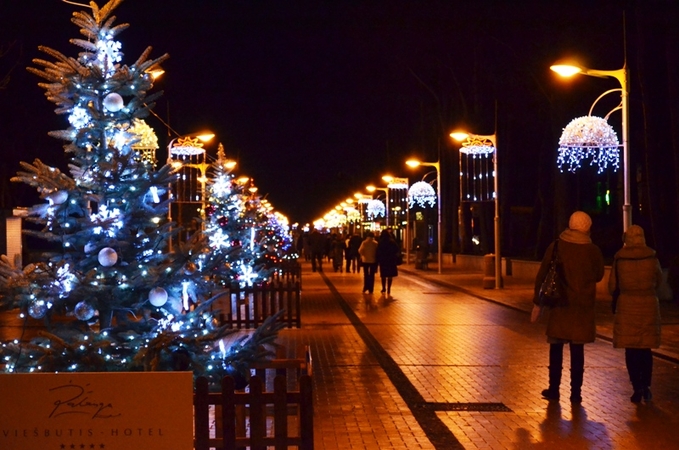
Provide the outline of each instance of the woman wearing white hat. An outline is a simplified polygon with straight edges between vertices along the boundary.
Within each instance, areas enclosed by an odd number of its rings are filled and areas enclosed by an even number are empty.
[[[571,402],[578,403],[582,401],[581,390],[584,374],[584,344],[594,342],[596,333],[595,314],[596,284],[604,277],[604,265],[602,252],[590,239],[591,217],[583,211],[576,211],[570,216],[568,228],[561,233],[558,239],[547,248],[540,268],[536,277],[534,301],[533,322],[541,313],[538,295],[540,288],[549,268],[554,248],[558,242],[557,249],[565,291],[565,300],[557,306],[548,308],[547,328],[546,333],[550,344],[549,361],[549,388],[542,391],[542,396],[549,400],[558,400],[563,361],[563,345],[569,343],[571,363]]]

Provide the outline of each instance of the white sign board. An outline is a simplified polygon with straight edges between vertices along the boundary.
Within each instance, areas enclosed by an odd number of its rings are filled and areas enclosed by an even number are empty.
[[[150,450],[193,449],[193,381],[191,372],[141,372],[137,373],[116,373],[0,374],[0,450],[134,450],[139,449]]]

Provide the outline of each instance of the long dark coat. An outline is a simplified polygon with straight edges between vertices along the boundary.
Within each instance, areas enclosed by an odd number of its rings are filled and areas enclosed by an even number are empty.
[[[625,236],[625,246],[616,253],[608,282],[608,289],[611,294],[619,284],[620,293],[615,311],[613,341],[614,347],[619,348],[659,348],[661,339],[661,322],[658,298],[655,291],[662,281],[662,271],[654,250],[646,246],[643,231],[640,227],[631,226]],[[637,229],[642,230],[639,235]]]
[[[594,342],[596,333],[595,317],[596,283],[604,277],[604,267],[603,256],[599,247],[592,243],[587,234],[568,229],[559,236],[558,253],[563,265],[563,271],[566,290],[567,306],[549,308],[546,333],[550,341],[568,341],[580,344]],[[534,302],[538,304],[537,294],[541,284],[548,270],[551,259],[554,242],[547,249],[536,278]]]
[[[376,258],[379,268],[380,277],[386,278],[398,276],[397,264],[400,252],[400,248],[396,242],[392,240],[386,240],[381,238],[378,242],[376,253]]]

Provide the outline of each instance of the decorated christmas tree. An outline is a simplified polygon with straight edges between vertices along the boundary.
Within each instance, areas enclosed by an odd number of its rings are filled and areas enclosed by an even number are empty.
[[[166,247],[177,227],[166,221],[169,197],[165,191],[176,179],[169,164],[154,171],[155,159],[139,149],[149,130],[143,121],[159,94],[150,94],[153,82],[152,71],[169,56],[150,59],[150,47],[131,65],[123,65],[119,34],[128,24],[114,25],[113,11],[123,0],[111,0],[100,8],[92,1],[90,11],[74,13],[72,20],[84,38],[70,40],[82,50],[74,59],[48,47],[39,47],[51,60],[36,59],[30,71],[46,81],[40,83],[48,100],[57,105],[56,113],[67,115],[69,127],[49,134],[65,142],[64,149],[70,157],[68,174],[37,161],[22,164],[22,170],[13,180],[34,186],[45,203],[29,208],[28,218],[41,228],[31,233],[52,243],[54,250],[23,268],[15,268],[4,255],[0,264],[0,308],[17,310],[27,322],[42,325],[42,330],[30,342],[21,340],[1,344],[2,363],[7,372],[186,370],[217,380],[267,355],[264,345],[274,340],[278,327],[272,318],[250,336],[237,341],[231,348],[224,347],[222,339],[232,332],[218,324],[211,309],[213,299],[231,277],[241,278],[257,268],[253,265],[236,266],[236,260],[257,258],[256,252],[245,256],[223,252],[220,257],[203,257],[219,238],[209,227],[206,234],[200,232],[172,253]],[[244,234],[230,236],[229,242],[246,242],[249,222],[237,223],[247,215],[229,213],[229,221]],[[224,215],[233,199],[223,201]],[[213,193],[219,187],[219,177],[212,185]]]
[[[228,167],[222,146],[220,145],[212,179],[207,187],[207,198],[205,232],[210,250],[202,260],[223,259],[228,271],[220,271],[218,277],[221,285],[236,284],[242,287],[260,283],[268,279],[280,264],[284,255],[290,250],[291,244],[286,224],[278,220],[279,216],[269,211],[266,201],[260,198],[253,187],[251,180],[239,180],[234,177]]]

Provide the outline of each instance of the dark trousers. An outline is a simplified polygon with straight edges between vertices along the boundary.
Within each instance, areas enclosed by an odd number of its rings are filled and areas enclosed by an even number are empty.
[[[311,254],[312,270],[314,272],[318,271],[322,271],[322,266],[323,258],[324,254],[321,252],[315,252]]]
[[[364,273],[364,284],[362,292],[368,291],[369,293],[373,293],[374,289],[375,280],[375,276],[378,267],[377,263],[364,263],[362,264]]]
[[[635,391],[638,391],[650,387],[652,374],[653,364],[652,353],[650,348],[625,348],[625,360],[630,380]]]
[[[581,387],[583,382],[584,372],[584,344],[577,344],[569,343],[570,350],[571,386],[571,394],[580,395]],[[557,392],[560,384],[563,361],[563,351],[564,343],[550,343],[549,360],[549,387],[553,392]]]

